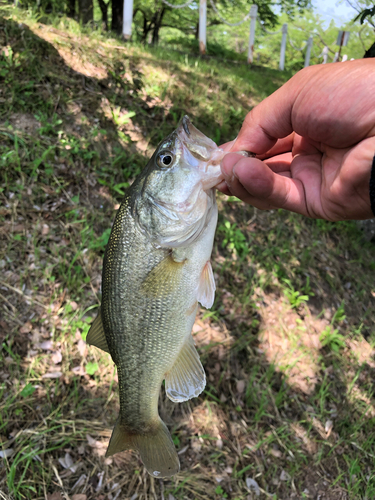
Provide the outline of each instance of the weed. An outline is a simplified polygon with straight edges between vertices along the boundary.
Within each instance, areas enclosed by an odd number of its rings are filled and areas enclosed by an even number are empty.
[[[291,280],[284,278],[283,281],[286,285],[286,288],[284,288],[284,293],[286,296],[292,308],[297,308],[302,304],[306,303],[309,299],[309,295],[301,295],[300,291],[294,289],[293,284],[292,286]]]
[[[237,255],[241,257],[245,257],[249,252],[249,247],[245,236],[239,228],[238,228],[236,223],[231,224],[229,221],[225,221],[224,224],[219,225],[217,229],[218,234],[222,234],[222,246],[233,252]]]
[[[344,306],[345,305],[343,301],[340,306],[336,311],[333,316],[332,320],[332,324],[339,323],[343,322],[346,318]]]
[[[334,352],[337,353],[345,347],[345,337],[339,333],[339,329],[333,329],[332,325],[328,325],[323,331],[320,336],[320,340],[323,346],[328,348]]]

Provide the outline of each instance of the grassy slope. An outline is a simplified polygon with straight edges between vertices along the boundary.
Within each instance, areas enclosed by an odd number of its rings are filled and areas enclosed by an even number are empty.
[[[261,213],[233,199],[219,198],[220,217],[213,257],[218,292],[213,310],[201,312],[193,331],[209,378],[206,392],[194,401],[177,406],[161,397],[160,412],[170,427],[180,453],[182,472],[170,481],[154,481],[144,471],[137,455],[129,451],[106,460],[103,456],[118,409],[115,372],[108,356],[82,342],[99,302],[101,263],[106,240],[122,190],[142,167],[160,139],[172,130],[182,114],[188,112],[196,126],[220,143],[233,138],[248,110],[291,76],[264,68],[250,69],[213,60],[206,61],[177,54],[131,47],[93,33],[90,38],[73,26],[42,24],[20,12],[2,9],[0,40],[0,169],[0,442],[9,455],[0,469],[0,490],[12,498],[61,498],[61,493],[75,500],[116,498],[251,498],[259,492],[260,498],[373,498],[375,492],[373,442],[374,403],[373,392],[374,292],[375,264],[372,248],[351,223],[337,224],[309,220],[282,212]]]

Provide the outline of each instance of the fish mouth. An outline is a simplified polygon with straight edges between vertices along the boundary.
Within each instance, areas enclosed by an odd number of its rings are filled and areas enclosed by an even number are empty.
[[[189,124],[190,126],[191,124],[189,117],[186,115],[182,118],[181,123],[181,124],[184,130],[188,137],[189,136],[190,136]]]
[[[207,163],[210,159],[214,150],[217,150],[217,145],[209,138],[197,129],[192,123],[186,114],[179,122],[176,132],[178,137],[186,148],[199,160],[202,160]]]
[[[180,121],[176,131],[177,136],[182,146],[182,149],[185,149],[187,158],[190,154],[195,159],[191,162],[201,171],[203,175],[201,180],[203,189],[206,190],[213,188],[223,180],[223,176],[221,172],[220,165],[221,161],[225,154],[223,150],[216,145],[216,143],[196,128],[191,122],[188,116],[184,115]]]

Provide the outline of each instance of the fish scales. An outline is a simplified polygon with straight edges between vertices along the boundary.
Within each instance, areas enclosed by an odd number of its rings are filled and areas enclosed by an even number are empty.
[[[224,154],[212,141],[195,129],[185,116],[175,132],[160,144],[147,166],[137,178],[126,194],[117,213],[104,257],[102,288],[102,302],[100,311],[87,336],[87,342],[109,352],[118,369],[120,413],[108,447],[107,456],[129,448],[137,449],[149,473],[156,477],[168,477],[179,471],[179,460],[169,432],[158,413],[158,398],[162,382],[165,378],[166,393],[172,401],[181,402],[196,396],[205,388],[205,375],[191,335],[199,300],[207,308],[212,305],[215,288],[210,260],[217,220],[217,209],[213,187],[221,178],[218,158]],[[216,165],[211,171],[210,162]]]
[[[149,270],[155,267],[164,257],[165,251],[156,251],[143,234],[136,230],[133,219],[130,214],[128,203],[124,202],[114,224],[113,236],[109,242],[107,254],[104,261],[103,276],[107,277],[103,284],[102,317],[104,330],[110,332],[107,338],[111,354],[118,369],[121,415],[126,415],[127,424],[135,430],[143,430],[148,423],[157,416],[157,399],[162,379],[164,367],[152,360],[161,354],[163,338],[158,335],[153,335],[153,328],[157,328],[157,333],[165,331],[165,320],[163,316],[163,302],[158,298],[150,303],[141,291],[140,286],[146,278]],[[147,266],[142,259],[128,259],[131,253],[147,255]],[[170,359],[171,355],[168,340],[164,344],[164,358]],[[134,341],[134,332],[142,332],[136,338],[136,345]],[[149,393],[154,394],[154,399],[150,399]],[[122,304],[129,304],[125,309]],[[120,300],[112,300],[118,296]],[[141,398],[143,392],[145,397]]]

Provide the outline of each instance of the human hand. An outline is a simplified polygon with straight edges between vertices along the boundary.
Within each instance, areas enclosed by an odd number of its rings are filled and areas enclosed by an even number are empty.
[[[313,66],[300,71],[283,86],[253,109],[246,117],[239,134],[233,144],[228,145],[229,151],[247,150],[256,153],[257,158],[246,158],[233,154],[227,154],[222,161],[222,169],[225,180],[217,188],[225,193],[231,194],[260,209],[282,208],[314,218],[323,218],[329,220],[362,219],[373,218],[369,194],[369,184],[372,163],[375,152],[375,60],[365,59],[347,62]]]

